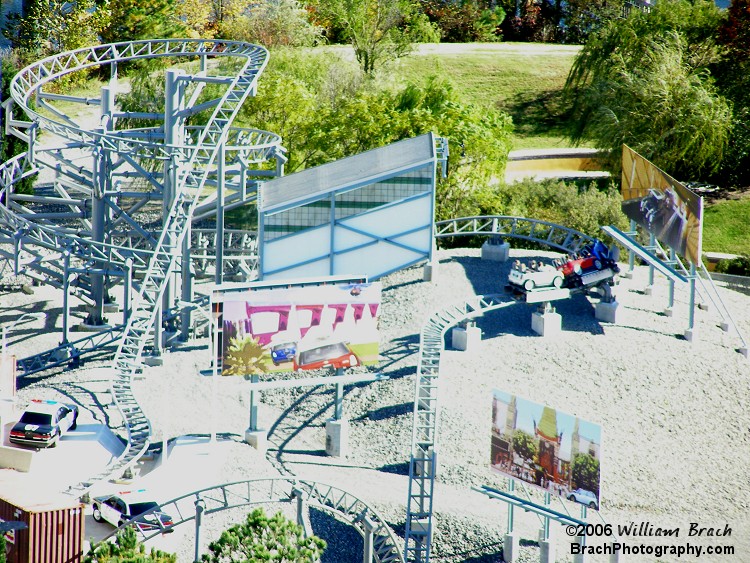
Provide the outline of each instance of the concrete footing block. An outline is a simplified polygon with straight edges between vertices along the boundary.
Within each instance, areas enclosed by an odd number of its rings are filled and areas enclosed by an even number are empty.
[[[672,317],[673,315],[673,309],[670,307],[666,307],[663,311],[664,316],[668,317]]]
[[[490,241],[485,241],[481,248],[481,258],[484,260],[505,262],[509,259],[510,245],[509,243],[495,244],[491,244]]]
[[[479,345],[481,341],[481,329],[475,326],[471,326],[467,327],[456,327],[451,330],[452,347],[458,350],[465,351],[476,349]]]
[[[520,537],[514,533],[509,533],[504,535],[503,546],[503,557],[502,561],[505,563],[511,563],[517,560],[520,555]]]
[[[531,329],[537,334],[541,336],[549,336],[561,333],[561,315],[555,312],[533,312],[531,319]]]
[[[547,539],[539,541],[539,545],[540,549],[539,559],[540,563],[555,563],[555,545],[551,538],[547,538]]]
[[[263,454],[267,448],[267,433],[265,429],[251,430],[249,427],[245,432],[245,442]]]
[[[436,281],[438,267],[438,263],[439,262],[435,261],[425,263],[423,270],[423,281],[428,282]]]
[[[600,302],[595,304],[595,317],[597,320],[613,324],[617,322],[618,302],[616,300],[609,302]]]
[[[349,424],[347,420],[328,420],[325,425],[326,439],[326,443],[325,450],[328,455],[334,457],[345,457],[348,453]]]
[[[725,321],[723,321],[719,325],[722,331],[727,332],[729,331],[729,323]]]
[[[684,338],[689,342],[693,342],[697,340],[697,335],[695,329],[687,329],[684,333]]]
[[[644,288],[644,295],[645,295],[649,296],[653,294],[653,286],[651,285],[649,285]]]

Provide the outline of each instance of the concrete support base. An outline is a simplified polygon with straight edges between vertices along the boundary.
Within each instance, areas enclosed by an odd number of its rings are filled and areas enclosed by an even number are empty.
[[[437,260],[436,261],[428,262],[424,265],[423,272],[423,281],[430,282],[435,281],[437,276],[438,264]]]
[[[326,439],[326,443],[325,450],[328,455],[334,457],[345,457],[348,453],[348,444],[349,424],[347,420],[328,420],[325,425]]]
[[[684,333],[684,338],[689,342],[693,342],[697,339],[697,335],[695,329],[687,329]]]
[[[531,329],[537,334],[541,336],[548,336],[561,333],[561,315],[555,312],[536,312],[532,313],[531,322]]]
[[[585,557],[583,553],[575,553],[573,556],[573,563],[584,563],[585,559]],[[580,536],[578,536],[574,541],[573,543],[575,543],[579,545],[585,545],[583,539],[584,541],[584,537]]]
[[[616,300],[611,302],[600,302],[595,304],[595,318],[600,321],[611,323],[613,324],[617,322],[617,315],[618,303]]]
[[[458,350],[465,351],[476,348],[481,343],[481,330],[475,326],[470,326],[466,328],[458,327],[453,328],[451,332],[452,343],[452,347]]]
[[[263,453],[267,450],[267,434],[265,429],[251,430],[249,427],[245,432],[245,436],[244,441],[248,444],[253,447],[260,452]]]
[[[664,316],[668,317],[672,317],[673,315],[673,309],[670,307],[666,307],[663,312]]]
[[[701,302],[697,304],[698,309],[705,311],[707,311],[711,308],[710,307],[709,303],[703,302]]]
[[[501,244],[492,244],[488,241],[485,241],[481,248],[481,258],[484,260],[496,261],[501,262],[506,262],[509,258],[510,244],[506,242]]]
[[[653,292],[653,286],[651,285],[645,287],[644,290],[644,295],[650,296]]]
[[[633,272],[631,271],[627,271],[620,274],[620,277],[626,279],[632,279],[633,277]]]
[[[620,559],[619,555],[619,551],[617,551],[613,549],[611,554],[610,555],[609,562],[612,563],[619,563],[619,559]],[[614,542],[613,544],[610,545],[614,545]]]
[[[741,354],[746,358],[748,358],[748,348],[743,346],[744,347],[739,348],[738,351]]]
[[[148,366],[161,366],[164,362],[163,357],[159,355],[160,356],[143,356],[143,363]]]
[[[103,311],[103,312],[108,313],[116,313],[121,311],[119,304],[115,303],[106,303],[102,305]]]
[[[547,538],[549,539],[539,541],[540,553],[539,557],[540,563],[555,563],[555,545],[551,538]]]
[[[520,555],[520,537],[514,533],[509,533],[504,535],[503,546],[503,562],[507,563],[511,563],[517,559]]]

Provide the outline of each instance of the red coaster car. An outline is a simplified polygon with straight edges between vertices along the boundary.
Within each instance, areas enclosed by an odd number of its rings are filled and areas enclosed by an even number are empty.
[[[584,247],[580,253],[561,265],[561,270],[565,278],[564,286],[570,288],[584,286],[592,286],[614,277],[619,271],[617,260],[620,251],[615,247],[611,252],[606,245],[597,239],[595,242]]]

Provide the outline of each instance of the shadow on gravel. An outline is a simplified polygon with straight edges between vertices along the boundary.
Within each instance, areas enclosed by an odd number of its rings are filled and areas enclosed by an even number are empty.
[[[403,462],[397,463],[384,465],[376,469],[383,472],[387,473],[399,475],[409,475],[409,462]]]
[[[386,369],[391,365],[408,357],[419,352],[419,334],[413,334],[407,336],[401,337],[390,341],[390,346],[386,349],[380,351],[380,354],[383,359],[380,364],[381,371]]]
[[[408,403],[404,403],[397,405],[392,405],[373,410],[353,420],[363,421],[362,420],[380,421],[412,413],[413,409],[413,402]]]
[[[337,519],[328,513],[311,506],[309,510],[310,524],[314,534],[327,542],[327,546],[321,558],[321,563],[361,563],[363,559],[363,539],[354,527]]]

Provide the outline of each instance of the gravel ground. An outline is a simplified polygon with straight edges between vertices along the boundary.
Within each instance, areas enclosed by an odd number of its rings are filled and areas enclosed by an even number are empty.
[[[564,332],[553,338],[537,337],[530,329],[531,306],[519,304],[483,316],[477,323],[484,333],[480,346],[466,353],[449,349],[442,355],[440,383],[441,417],[433,560],[442,561],[498,562],[506,521],[506,506],[470,491],[470,486],[486,484],[505,489],[505,481],[488,470],[491,392],[494,387],[545,404],[603,425],[601,518],[614,525],[633,522],[680,529],[680,538],[665,543],[735,546],[738,555],[750,550],[750,485],[740,471],[750,460],[749,361],[734,350],[741,345],[736,335],[719,330],[716,309],[696,311],[696,341],[689,343],[681,336],[687,327],[687,292],[678,289],[673,317],[662,314],[667,298],[667,283],[659,277],[651,295],[646,295],[647,268],[637,268],[633,279],[622,279],[614,291],[621,306],[617,325],[596,322],[591,301],[580,295],[558,305]],[[198,339],[165,356],[164,366],[149,368],[133,387],[154,427],[154,439],[218,431],[229,436],[212,455],[217,475],[224,481],[262,476],[294,475],[337,485],[371,504],[403,536],[415,374],[421,326],[432,312],[476,294],[501,292],[509,265],[480,261],[478,249],[439,251],[440,265],[435,283],[422,282],[422,268],[413,268],[385,277],[381,323],[381,370],[391,380],[346,388],[344,411],[350,422],[350,454],[343,460],[324,456],[324,422],[333,415],[333,389],[313,388],[263,393],[259,423],[269,431],[270,448],[265,458],[240,441],[248,421],[248,393],[243,378],[212,379],[198,374],[209,364],[208,339]],[[99,366],[107,364],[93,360],[80,369],[37,377],[18,392],[22,400],[36,397],[73,399],[97,419],[118,425]],[[46,329],[60,325],[60,294],[49,288],[35,288],[34,296],[17,291],[0,292],[0,322],[11,322],[21,311],[48,310]],[[313,509],[309,517],[315,531],[333,544],[323,561],[342,563],[361,561],[358,535],[335,519]],[[21,356],[53,346],[57,337],[34,321],[12,330],[11,349]],[[521,561],[537,560],[538,518],[516,510],[516,529],[522,537]],[[722,290],[723,297],[744,335],[750,335],[750,296]],[[686,538],[691,521],[706,527],[732,527],[731,538]],[[559,561],[572,560],[563,527],[552,524]],[[182,561],[192,561],[192,541],[188,532],[182,544],[173,546]],[[225,516],[211,524],[206,537],[217,534],[229,521]],[[657,545],[659,538],[620,538],[631,544]],[[552,508],[579,516],[578,507],[562,501]],[[551,253],[515,250],[513,256],[538,257]],[[700,561],[747,560],[742,557],[708,557]],[[653,556],[622,558],[627,561],[655,561]],[[602,522],[599,515],[589,512],[591,522]],[[530,498],[541,501],[541,495],[529,489]]]

